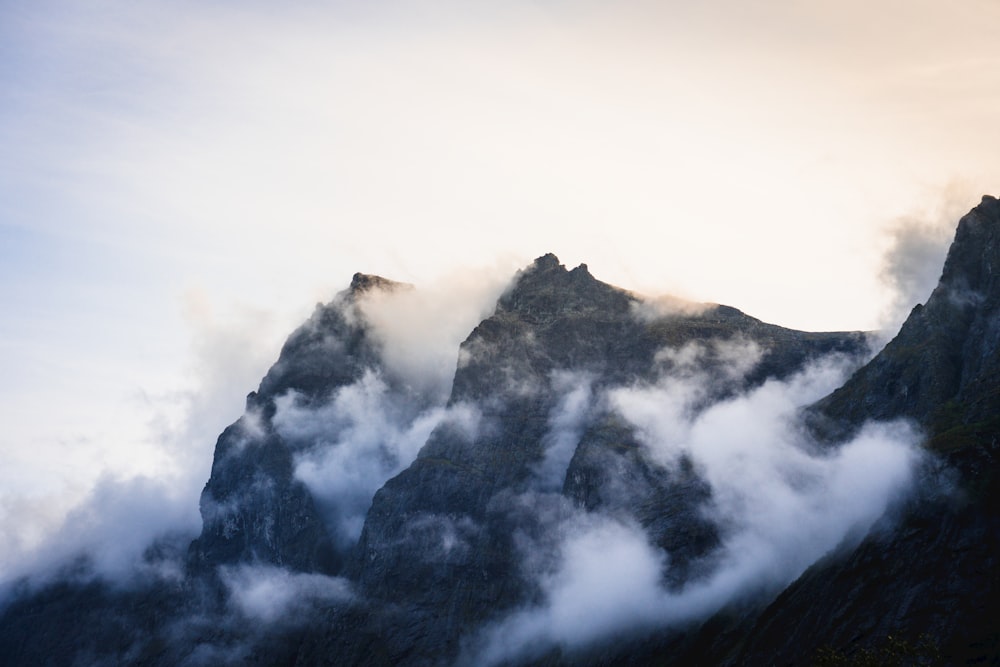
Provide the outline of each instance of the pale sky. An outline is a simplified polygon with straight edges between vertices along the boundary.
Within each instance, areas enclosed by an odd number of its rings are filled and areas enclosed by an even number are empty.
[[[234,419],[292,327],[362,270],[426,286],[470,275],[505,276],[544,252],[554,252],[570,267],[586,261],[595,277],[630,289],[730,304],[764,320],[813,331],[880,327],[892,299],[878,276],[891,231],[903,218],[950,225],[1000,183],[1000,3],[995,0],[684,2],[507,1],[503,2],[154,2],[38,0],[0,3],[0,393],[6,426],[0,438],[0,541],[28,548],[101,478],[186,473],[185,499],[195,512],[217,432]]]

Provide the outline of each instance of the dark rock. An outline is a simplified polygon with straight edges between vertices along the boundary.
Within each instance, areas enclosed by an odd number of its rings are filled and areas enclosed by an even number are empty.
[[[357,304],[373,292],[411,288],[373,275],[355,274],[349,287],[291,335],[257,390],[248,394],[246,414],[218,437],[211,476],[200,499],[204,528],[188,549],[186,576],[121,589],[77,573],[43,587],[16,591],[0,614],[0,657],[5,664],[236,664],[443,665],[457,658],[463,640],[491,620],[540,600],[539,580],[525,572],[521,548],[530,543],[542,571],[556,559],[560,524],[567,516],[599,512],[642,527],[666,556],[662,582],[676,590],[709,572],[721,541],[720,528],[707,517],[713,493],[689,459],[668,467],[650,457],[632,426],[608,404],[595,402],[582,411],[562,459],[551,462],[553,419],[569,392],[650,385],[674,362],[659,352],[701,344],[696,371],[711,384],[695,409],[793,374],[824,354],[841,353],[861,362],[868,341],[862,333],[802,333],[762,322],[731,307],[676,303],[664,308],[593,278],[584,264],[569,271],[550,253],[518,273],[489,316],[461,343],[448,407],[457,417],[440,422],[414,460],[375,492],[358,541],[346,540],[330,528],[329,511],[295,475],[296,462],[312,444],[282,435],[279,416],[286,403],[315,410],[371,372],[385,378],[388,393],[416,414],[432,400],[395,381],[382,367],[381,348]],[[892,510],[876,530],[815,564],[775,599],[743,599],[704,622],[599,645],[572,656],[557,648],[534,656],[535,664],[809,664],[825,645],[848,656],[892,636],[933,638],[949,663],[997,661],[998,499],[995,483],[1000,415],[1000,201],[986,199],[961,221],[937,290],[878,356],[809,412],[814,431],[831,447],[870,419],[909,418],[921,423],[938,458],[928,459],[917,494]],[[356,599],[310,603],[294,617],[262,629],[236,614],[227,599],[226,568],[273,565],[288,573],[321,573],[350,579]],[[725,345],[751,346],[759,353],[754,367],[735,371]]]
[[[310,319],[291,335],[282,348],[279,358],[263,379],[258,390],[247,397],[247,414],[224,431],[217,442],[211,475],[201,496],[201,510],[204,526],[201,536],[191,545],[191,563],[197,569],[237,563],[266,563],[290,568],[297,571],[335,573],[342,568],[343,545],[337,545],[317,507],[315,499],[293,473],[297,444],[286,442],[272,424],[278,399],[291,393],[305,405],[319,405],[339,389],[357,382],[367,371],[381,367],[378,348],[357,305],[357,299],[374,290],[393,290],[410,288],[382,277],[356,273],[349,288],[328,304],[318,306]]]
[[[925,305],[916,305],[896,337],[868,364],[859,370],[846,384],[815,406],[817,412],[835,432],[846,433],[867,419],[912,418],[931,431],[943,449],[961,444],[949,441],[951,436],[960,441],[965,430],[987,421],[995,429],[1000,408],[1000,280],[1000,200],[984,196],[982,203],[961,219],[939,283]]]
[[[731,664],[808,664],[824,649],[845,660],[875,655],[888,644],[909,647],[925,644],[936,648],[936,664],[997,664],[1000,646],[1000,493],[996,482],[1000,456],[1000,200],[985,196],[981,204],[961,219],[939,283],[925,305],[915,307],[899,333],[871,362],[859,370],[845,385],[814,406],[812,414],[819,431],[833,438],[845,437],[868,419],[910,418],[923,427],[930,456],[914,498],[885,518],[882,526],[853,549],[834,554],[810,568],[759,615],[701,645],[713,645],[711,662]]]
[[[712,305],[695,315],[637,316],[640,298],[594,279],[583,266],[568,272],[553,255],[544,255],[517,276],[511,288],[499,299],[494,316],[483,321],[462,344],[450,404],[473,404],[481,413],[481,430],[471,438],[448,425],[435,431],[413,464],[376,493],[349,571],[371,597],[416,608],[442,610],[419,635],[424,646],[457,647],[458,638],[484,620],[536,597],[535,583],[521,571],[516,535],[545,534],[542,505],[552,503],[546,495],[532,495],[535,471],[544,456],[550,416],[560,395],[553,385],[554,374],[565,369],[584,374],[597,388],[653,381],[657,374],[655,354],[665,346],[722,341],[752,342],[762,349],[763,361],[750,377],[720,391],[742,391],[771,377],[784,377],[801,368],[809,360],[835,350],[857,354],[864,346],[859,334],[808,334],[767,325],[734,309]],[[678,583],[693,572],[694,562],[718,544],[713,527],[699,514],[709,490],[694,474],[676,474],[649,461],[624,423],[614,428],[594,423],[580,442],[564,476],[563,492],[584,507],[612,511],[632,517],[653,531],[656,542],[675,556],[670,579]],[[609,507],[601,490],[603,484],[631,484],[635,493]],[[439,544],[444,535],[460,535],[461,548],[443,555]],[[725,365],[728,360],[706,356],[706,368]],[[414,526],[435,526],[423,533]]]

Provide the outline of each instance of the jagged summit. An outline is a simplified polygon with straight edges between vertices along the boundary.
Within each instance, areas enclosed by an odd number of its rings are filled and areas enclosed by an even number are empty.
[[[870,460],[853,442],[820,453],[781,406],[798,382],[833,356],[862,363],[867,338],[858,332],[809,333],[768,324],[730,307],[645,298],[596,279],[584,263],[569,270],[550,252],[524,268],[458,348],[450,395],[428,395],[392,378],[387,339],[366,318],[367,298],[412,286],[363,272],[291,334],[240,418],[220,435],[201,502],[202,531],[169,579],[149,578],[138,591],[73,580],[24,594],[0,613],[0,652],[6,664],[299,664],[388,665],[809,664],[823,644],[854,651],[878,645],[889,635],[911,640],[925,632],[951,654],[985,663],[996,657],[998,519],[995,481],[1000,399],[1000,200],[988,196],[960,222],[938,287],[879,355],[813,410],[848,431],[872,420],[908,417],[922,424],[967,491],[962,504],[929,492],[905,507],[901,530],[888,521],[864,541],[805,518],[854,509],[893,475],[877,445]],[[573,647],[558,634],[505,660],[460,661],[490,627],[538,639],[568,618],[571,634],[607,619],[609,608],[625,625]],[[760,560],[768,574],[703,609],[698,588]],[[772,567],[818,539],[819,551],[781,582]],[[668,617],[689,597],[701,609],[680,627],[648,613],[663,601]],[[777,490],[778,512],[755,501],[754,489]],[[852,531],[868,530],[864,513],[843,523]],[[878,424],[866,437],[896,436]],[[512,638],[500,632],[497,646],[504,650]],[[814,566],[774,598],[810,562]]]
[[[841,388],[817,405],[818,410],[834,421],[834,431],[848,432],[867,418],[888,419],[907,417],[915,420],[939,436],[954,429],[995,418],[1000,412],[1000,357],[997,352],[1000,347],[1000,200],[984,195],[982,202],[960,220],[939,283],[925,304],[916,306],[897,334],[869,364],[860,370]]]
[[[536,258],[531,264],[517,272],[513,282],[517,283],[522,278],[527,275],[534,274],[545,274],[550,275],[572,273],[578,276],[585,275],[592,278],[586,263],[582,263],[573,269],[569,271],[555,254],[550,252]]]
[[[954,241],[947,256],[938,290],[948,290],[952,301],[967,302],[977,300],[995,291],[1000,280],[1000,200],[988,195],[983,197],[981,202],[959,221]]]
[[[525,271],[550,269],[559,268],[565,269],[558,258],[554,253],[549,252],[535,259],[533,263]]]
[[[366,293],[375,290],[393,291],[401,289],[414,289],[413,284],[394,281],[377,275],[358,272],[353,275],[352,280],[348,289],[348,293],[352,295],[357,295]]]
[[[981,203],[960,219],[939,283],[924,305],[916,305],[898,333],[874,359],[854,374],[846,384],[813,407],[820,416],[820,431],[836,440],[845,437],[866,421],[904,418],[921,427],[928,456],[921,483],[907,502],[898,526],[891,532],[874,532],[849,554],[817,563],[740,633],[747,639],[738,661],[742,664],[787,664],[798,661],[804,647],[875,645],[889,637],[906,638],[912,650],[920,640],[934,649],[920,664],[995,664],[1000,653],[997,564],[1000,554],[1000,270],[1000,199],[985,195]],[[722,647],[728,638],[713,639]]]
[[[621,289],[599,281],[591,275],[586,264],[582,264],[568,271],[551,252],[538,258],[529,266],[516,274],[510,288],[500,298],[497,305],[497,313],[516,312],[520,316],[536,322],[547,321],[570,314],[583,315],[588,314],[600,317],[614,317],[626,314],[636,297]]]

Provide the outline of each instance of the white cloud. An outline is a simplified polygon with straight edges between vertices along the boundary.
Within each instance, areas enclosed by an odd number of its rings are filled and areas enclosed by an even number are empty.
[[[664,554],[651,546],[640,528],[601,516],[575,516],[567,529],[568,535],[562,544],[560,568],[542,577],[541,585],[546,597],[546,605],[517,612],[487,630],[459,659],[460,664],[494,665],[504,661],[537,658],[556,644],[573,649],[610,636],[622,637],[646,629],[658,621],[663,612],[663,594],[660,588],[661,573],[665,562]]]
[[[541,489],[545,491],[560,491],[565,479],[566,472],[586,424],[586,419],[592,407],[593,400],[591,386],[593,379],[588,373],[567,371],[554,372],[550,384],[550,390],[560,397],[549,416],[549,430],[543,441],[544,451],[543,459],[534,470]]]
[[[668,295],[653,297],[642,297],[630,305],[634,315],[640,322],[651,322],[664,318],[683,316],[697,316],[712,308],[714,304],[694,302]]]
[[[437,402],[447,400],[458,359],[458,346],[480,321],[492,314],[495,303],[513,275],[513,268],[497,262],[493,267],[480,269],[456,269],[427,285],[420,285],[416,288],[390,291],[372,290],[364,294],[358,307],[381,344],[381,359],[387,370],[421,393],[428,394]]]
[[[899,218],[884,231],[889,243],[883,254],[880,277],[887,290],[888,301],[882,314],[882,328],[887,336],[894,335],[913,307],[926,301],[938,282],[947,252],[954,237],[957,222],[969,209],[969,203],[976,199],[968,184],[952,183],[944,191],[940,201],[925,210],[910,213]]]
[[[819,558],[847,542],[859,540],[911,484],[920,455],[916,447],[920,435],[905,423],[868,423],[851,442],[826,450],[811,441],[797,419],[797,411],[841,383],[847,367],[830,358],[810,367],[785,382],[771,381],[752,391],[719,401],[697,412],[690,411],[692,397],[703,397],[705,390],[694,385],[713,381],[710,375],[685,374],[653,386],[611,390],[609,404],[637,427],[637,434],[652,461],[671,469],[683,456],[711,488],[711,500],[700,510],[720,528],[721,544],[710,556],[708,571],[675,588],[666,588],[663,579],[670,555],[652,546],[642,528],[623,519],[577,509],[559,517],[545,532],[559,535],[555,565],[538,552],[552,547],[521,539],[526,573],[535,575],[545,600],[501,618],[467,640],[462,660],[472,664],[498,664],[506,660],[536,657],[555,648],[570,653],[600,643],[704,619],[727,604],[754,596],[777,594]]]
[[[110,583],[127,585],[157,577],[175,578],[181,576],[186,545],[198,532],[200,524],[196,506],[191,505],[192,498],[183,485],[179,488],[164,480],[145,477],[134,477],[118,480],[106,477],[100,480],[84,499],[57,518],[50,517],[42,532],[27,543],[6,543],[0,586],[22,577],[31,585],[41,585],[58,576],[86,579],[98,577]],[[9,518],[24,522],[30,521],[38,510],[37,503],[29,502],[26,507],[3,508],[24,511]],[[147,550],[160,542],[167,549],[165,553],[147,558]]]
[[[106,424],[100,438],[82,438],[73,443],[65,462],[47,447],[44,454],[55,458],[42,467],[20,466],[22,478],[18,486],[0,493],[0,528],[5,538],[0,553],[0,583],[25,575],[44,578],[81,555],[90,561],[83,574],[122,582],[148,567],[142,554],[157,538],[182,535],[192,539],[201,527],[197,501],[210,472],[213,446],[221,430],[242,412],[246,392],[256,385],[278,347],[276,314],[248,307],[220,308],[198,290],[188,290],[183,303],[190,339],[190,365],[181,386],[140,388],[111,415],[99,415],[102,420],[122,419],[122,431]],[[58,484],[63,462],[72,467],[72,484]],[[108,388],[98,381],[94,391],[125,394],[127,387]],[[240,422],[248,429],[260,428],[252,412]]]
[[[290,392],[276,400],[277,409],[272,421],[278,433],[296,450],[295,476],[303,482],[326,510],[338,538],[345,544],[353,543],[360,534],[368,508],[375,493],[387,480],[409,466],[434,429],[444,423],[449,423],[466,432],[474,433],[478,427],[479,413],[474,407],[464,404],[453,405],[412,403],[407,395],[393,392],[379,374],[369,370],[357,383],[340,388],[327,403],[316,406],[304,406],[295,392]]]
[[[346,579],[315,574],[294,573],[277,567],[244,565],[244,566],[220,568],[220,574],[230,596],[230,602],[236,610],[254,621],[270,625],[278,623],[292,623],[316,604],[341,604],[353,601],[354,595]]]
[[[335,9],[216,3],[69,3],[57,0],[0,7],[0,235],[0,364],[7,373],[0,399],[9,408],[0,453],[4,454],[0,579],[30,557],[103,479],[147,479],[185,490],[189,512],[167,513],[187,526],[209,467],[214,437],[237,414],[287,329],[315,299],[326,299],[358,269],[423,284],[456,266],[527,259],[552,249],[571,265],[585,260],[602,279],[654,294],[669,286],[699,298],[732,303],[763,319],[810,328],[870,328],[878,321],[877,231],[919,201],[941,197],[924,186],[962,178],[972,189],[996,187],[996,5],[978,0],[960,8],[932,3],[847,3],[748,10],[737,2],[695,9],[670,3],[510,3],[488,7],[337,3]],[[238,333],[185,353],[186,332],[174,303],[191,283],[213,304],[243,303],[262,317],[219,315],[215,324]],[[453,365],[443,340],[462,328],[450,320],[446,337],[406,336],[406,320],[391,323],[384,336],[413,341],[391,364],[402,373],[441,381]],[[661,388],[678,421],[656,446],[664,451],[684,445],[685,387]],[[924,270],[909,262],[926,247],[914,236],[900,278],[922,299]],[[633,418],[652,430],[657,398],[634,396]],[[448,298],[413,311],[450,319]],[[404,351],[426,344],[441,353],[421,358]],[[887,16],[908,29],[883,31]],[[188,385],[194,374],[210,394]]]

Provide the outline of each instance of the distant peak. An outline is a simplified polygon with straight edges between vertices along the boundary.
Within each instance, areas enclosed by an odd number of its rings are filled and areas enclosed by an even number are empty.
[[[527,273],[536,274],[543,273],[548,274],[554,272],[560,274],[568,274],[574,278],[578,279],[583,278],[592,278],[586,263],[582,263],[568,272],[555,254],[551,253],[547,253],[535,259],[532,264],[525,268],[522,273]]]
[[[981,202],[959,221],[954,241],[949,251],[944,267],[939,288],[944,287],[952,292],[971,290],[975,291],[996,289],[1000,286],[995,285],[994,276],[1000,269],[1000,200],[990,195],[984,195]]]
[[[546,254],[535,259],[532,265],[532,268],[539,269],[552,269],[562,266],[557,256],[552,253],[546,253]]]
[[[626,314],[634,298],[622,290],[602,282],[591,275],[586,264],[581,264],[568,271],[554,254],[549,253],[535,259],[533,263],[517,273],[513,282],[497,303],[497,312],[516,312],[526,319],[534,321],[547,321],[572,313],[576,314],[601,312],[605,313]]]
[[[983,195],[980,203],[970,211],[970,214],[975,214],[975,216],[988,222],[988,224],[995,224],[1000,218],[1000,200],[990,195]]]
[[[362,294],[373,290],[390,291],[394,291],[401,288],[410,288],[413,286],[406,283],[396,282],[377,275],[360,273],[354,273],[349,290],[352,295]]]
[[[970,212],[959,221],[959,226],[973,224],[995,226],[1000,222],[1000,200],[990,195],[983,195],[980,203],[974,207]]]

